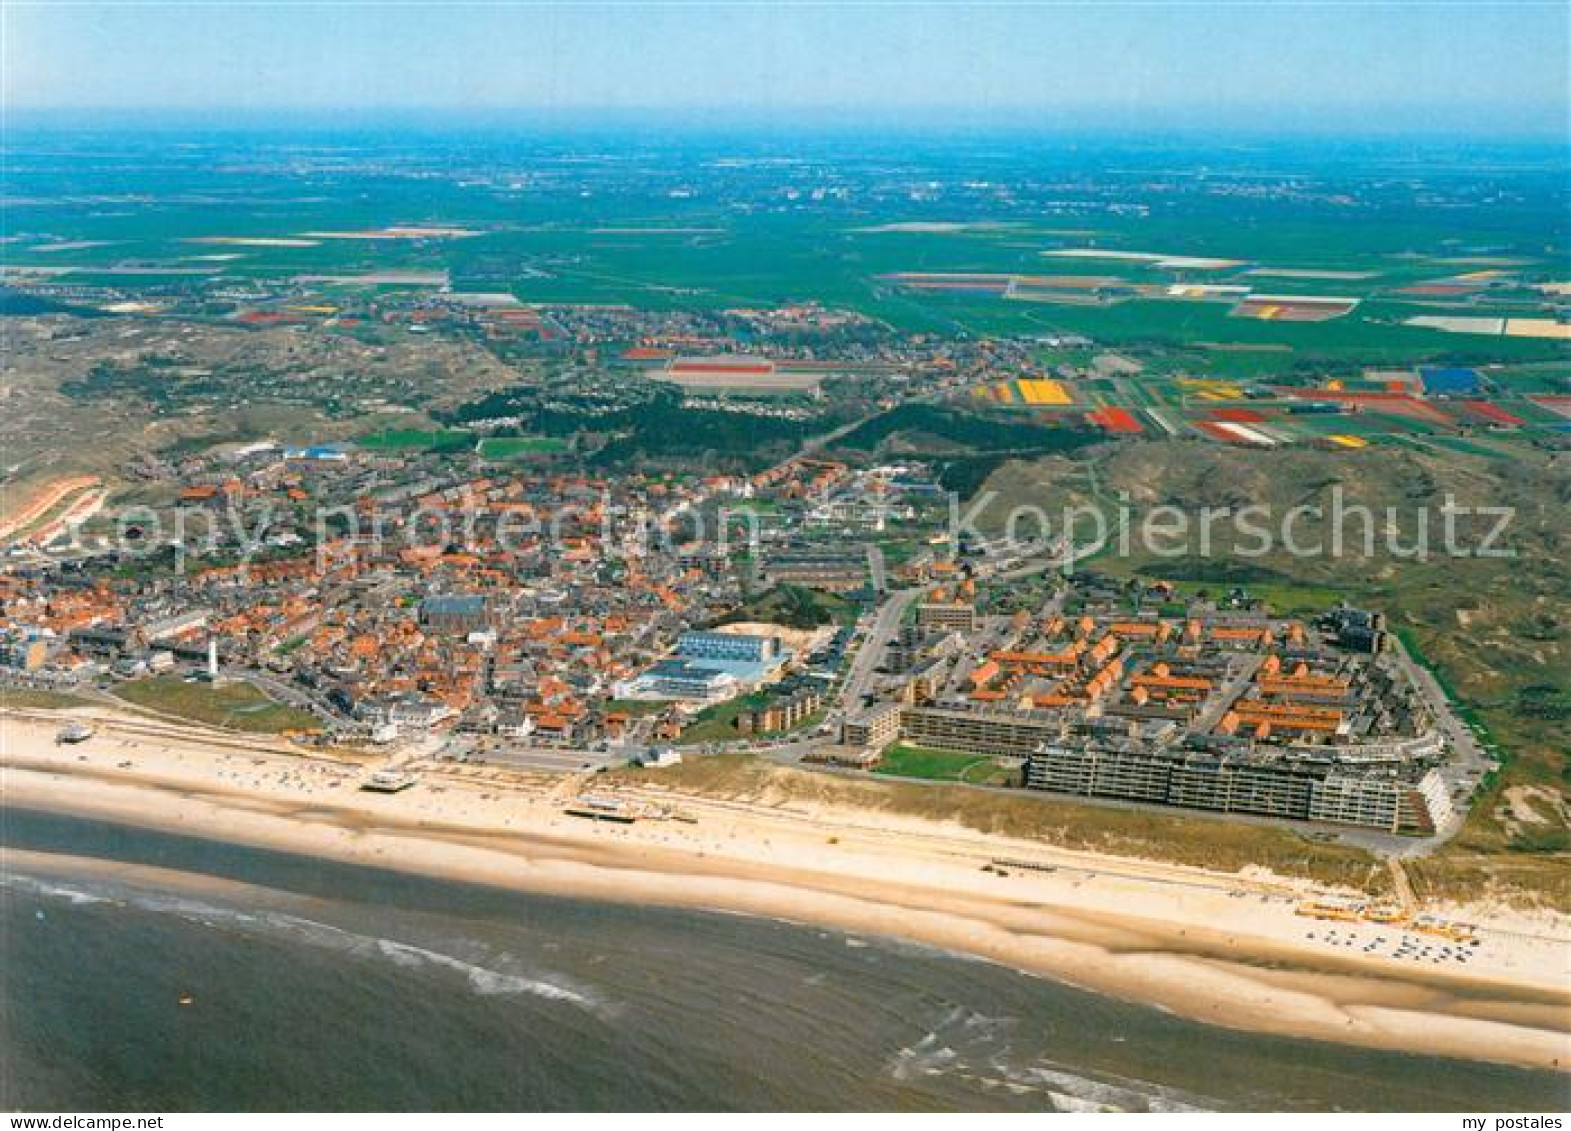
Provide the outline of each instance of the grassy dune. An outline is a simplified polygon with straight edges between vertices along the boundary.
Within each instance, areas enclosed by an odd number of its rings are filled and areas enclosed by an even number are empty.
[[[210,684],[186,681],[171,677],[153,677],[123,684],[116,691],[120,697],[139,707],[209,725],[255,733],[276,733],[291,729],[311,729],[322,725],[314,716],[276,702],[247,683]]]
[[[57,691],[44,689],[11,687],[0,687],[0,707],[21,710],[62,710],[93,705],[92,701],[85,697]]]
[[[613,770],[613,778],[635,782],[655,776],[662,785],[704,796],[774,805],[837,805],[957,824],[983,832],[1037,840],[1057,847],[1176,862],[1225,872],[1259,865],[1279,874],[1386,893],[1391,879],[1383,864],[1361,849],[1312,840],[1289,830],[1197,817],[1185,817],[1084,805],[1044,795],[980,790],[940,783],[900,783],[837,776],[780,766],[748,755],[735,754],[692,759],[659,771]]]

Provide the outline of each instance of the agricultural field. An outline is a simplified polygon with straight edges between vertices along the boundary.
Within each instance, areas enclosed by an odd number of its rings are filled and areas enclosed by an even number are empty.
[[[1497,171],[1457,181],[1448,151],[1352,155],[1287,145],[1267,155],[1197,147],[1153,172],[1123,172],[1118,148],[1071,153],[1051,144],[850,148],[829,138],[803,142],[802,165],[732,164],[716,139],[599,162],[552,138],[516,138],[510,155],[532,171],[527,183],[440,161],[395,177],[376,141],[350,138],[332,161],[307,153],[239,162],[236,139],[205,136],[174,152],[129,134],[85,163],[67,148],[7,171],[14,239],[0,255],[13,352],[7,360],[6,483],[25,492],[70,474],[108,472],[137,457],[267,437],[287,444],[358,440],[368,451],[472,453],[494,462],[583,450],[564,421],[584,385],[616,387],[625,404],[595,457],[602,466],[705,449],[759,463],[848,418],[885,390],[873,379],[854,392],[794,370],[784,378],[825,408],[816,420],[697,411],[680,403],[633,411],[648,376],[608,375],[602,356],[566,356],[553,310],[634,309],[651,318],[811,303],[864,320],[842,340],[901,354],[909,339],[1034,342],[1035,364],[975,375],[974,407],[1118,439],[1162,437],[1234,446],[1399,447],[1504,455],[1563,442],[1571,367],[1564,338],[1512,332],[1557,324],[1568,239],[1555,152],[1503,147]],[[1486,380],[1475,407],[1424,418],[1402,401],[1343,405],[1330,424],[1296,412],[1292,401],[1361,385],[1362,374],[1432,365],[1475,368]],[[517,436],[487,434],[456,414],[496,391],[557,392],[554,421],[524,420]],[[1252,189],[1235,199],[1190,172],[1198,162]],[[1495,319],[1498,333],[1446,330],[1457,318]],[[141,202],[114,210],[87,206],[96,191]],[[978,460],[953,480],[972,487],[990,467]],[[1261,413],[1259,421],[1218,418],[1227,409]],[[977,189],[980,183],[1016,185],[1008,196]],[[1051,185],[1075,182],[1073,204]],[[912,186],[946,186],[932,199]]]
[[[1565,250],[1552,153],[1513,152],[1512,196],[1471,212],[1459,232],[1456,210],[1433,206],[1424,195],[1435,190],[1461,200],[1496,189],[1486,175],[1475,187],[1422,183],[1449,163],[1441,150],[1400,166],[1418,190],[1393,184],[1378,154],[1363,162],[1287,146],[1264,168],[1247,158],[1238,171],[1267,185],[1296,176],[1308,188],[1239,204],[1186,174],[1103,174],[1073,215],[1048,192],[1024,191],[1008,202],[958,189],[927,205],[914,205],[898,181],[1068,176],[1108,154],[1070,155],[1046,142],[1005,151],[846,149],[830,141],[804,142],[806,159],[835,165],[847,190],[815,201],[791,197],[775,169],[739,166],[722,178],[715,196],[671,193],[701,169],[711,178],[716,149],[699,144],[598,165],[543,138],[521,141],[517,156],[534,170],[528,189],[466,170],[415,180],[355,175],[356,156],[376,168],[375,147],[348,148],[349,165],[284,160],[274,169],[248,162],[227,172],[224,138],[151,156],[130,140],[91,171],[74,170],[70,196],[47,161],[7,172],[18,197],[11,227],[34,235],[6,249],[7,270],[19,276],[116,286],[155,305],[201,284],[291,281],[298,292],[266,313],[330,323],[360,295],[401,290],[501,293],[531,304],[623,303],[651,309],[720,308],[810,300],[854,310],[904,331],[990,335],[1076,332],[1114,344],[1286,346],[1296,358],[1419,359],[1450,354],[1545,360],[1556,357],[1554,340],[1452,333],[1403,323],[1465,302],[1467,314],[1542,319],[1545,295],[1533,287],[1554,280]],[[1012,299],[999,286],[902,286],[902,277],[940,278],[946,274],[1024,280],[1028,285]],[[96,190],[140,193],[152,207],[97,212],[74,202]],[[1320,320],[1294,321],[1292,311],[1337,297],[1356,299],[1356,308]],[[1290,300],[1243,311],[1231,288]],[[1241,159],[1221,149],[1187,155],[1225,168]],[[337,192],[347,178],[361,191]]]
[[[1443,370],[1465,381],[1465,388],[1441,393],[1425,384],[1426,367],[1343,369],[1318,374],[1294,373],[1281,380],[1229,377],[1199,368],[1180,368],[1170,356],[1163,364],[1106,378],[1087,366],[1071,373],[1067,365],[1056,366],[1057,380],[1018,378],[977,387],[975,404],[1024,419],[1051,419],[1088,426],[1111,436],[1167,437],[1263,448],[1298,445],[1354,449],[1376,442],[1411,447],[1416,436],[1424,444],[1477,455],[1510,458],[1524,449],[1557,447],[1564,442],[1568,421],[1554,410],[1559,393],[1523,393],[1526,388],[1564,389],[1563,378],[1529,369],[1521,376],[1514,366],[1450,367]]]

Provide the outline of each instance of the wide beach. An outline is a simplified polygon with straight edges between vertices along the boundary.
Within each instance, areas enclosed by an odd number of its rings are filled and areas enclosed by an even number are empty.
[[[413,790],[387,797],[358,791],[367,764],[298,753],[273,744],[124,716],[93,714],[96,735],[79,746],[56,745],[57,718],[16,712],[0,719],[5,805],[87,817],[443,878],[588,899],[730,911],[901,938],[971,955],[1202,1020],[1239,1029],[1563,1070],[1571,1053],[1571,994],[1565,982],[1571,944],[1564,920],[1489,907],[1455,911],[1477,926],[1479,942],[1465,961],[1395,958],[1389,930],[1371,924],[1330,926],[1294,914],[1307,890],[1267,875],[1243,877],[1068,851],[938,823],[826,806],[748,804],[663,793],[656,774],[638,795],[664,800],[683,817],[616,825],[566,815],[564,787],[429,772]]]

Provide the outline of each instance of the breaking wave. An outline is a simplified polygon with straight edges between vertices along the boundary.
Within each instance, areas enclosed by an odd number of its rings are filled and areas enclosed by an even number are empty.
[[[38,878],[11,873],[0,874],[0,887],[21,890],[40,897],[63,900],[76,905],[111,903],[117,902],[114,898],[82,890],[78,888],[47,882]]]
[[[525,995],[570,1005],[604,1015],[613,1009],[593,992],[560,979],[552,980],[508,969],[517,962],[507,953],[487,953],[481,961],[470,961],[456,955],[392,939],[361,934],[312,919],[271,910],[246,910],[179,895],[134,891],[114,892],[63,885],[16,873],[0,874],[0,886],[75,904],[115,904],[157,914],[171,915],[208,928],[240,931],[257,937],[270,937],[365,958],[386,960],[402,968],[426,967],[448,970],[462,975],[473,992],[482,996]]]
[[[948,1075],[965,1079],[986,1088],[1000,1088],[1016,1094],[1037,1093],[1061,1112],[1204,1112],[1217,1110],[1214,1101],[1151,1081],[1095,1075],[1083,1069],[1071,1069],[1044,1056],[1024,1052],[1017,1047],[1026,1041],[1017,1018],[992,1016],[961,1006],[950,1006],[918,1041],[897,1051],[888,1068],[893,1078],[906,1082],[922,1076]]]

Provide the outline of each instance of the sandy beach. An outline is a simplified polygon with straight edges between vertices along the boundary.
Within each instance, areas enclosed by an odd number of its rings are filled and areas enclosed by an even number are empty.
[[[771,806],[661,794],[656,784],[636,796],[666,802],[682,819],[647,819],[628,825],[586,821],[562,811],[572,792],[566,784],[509,782],[469,768],[427,774],[407,792],[383,796],[359,791],[369,763],[302,754],[268,741],[90,711],[96,735],[80,745],[56,745],[60,716],[19,711],[0,716],[0,791],[7,806],[65,813],[414,873],[572,897],[731,911],[895,937],[972,955],[1204,1021],[1242,1029],[1566,1071],[1571,1054],[1571,925],[1559,917],[1474,907],[1458,916],[1477,926],[1476,948],[1432,938],[1403,951],[1401,930],[1369,923],[1322,923],[1294,913],[1308,889],[1269,875],[1243,876],[1063,850],[943,824],[843,808]]]

